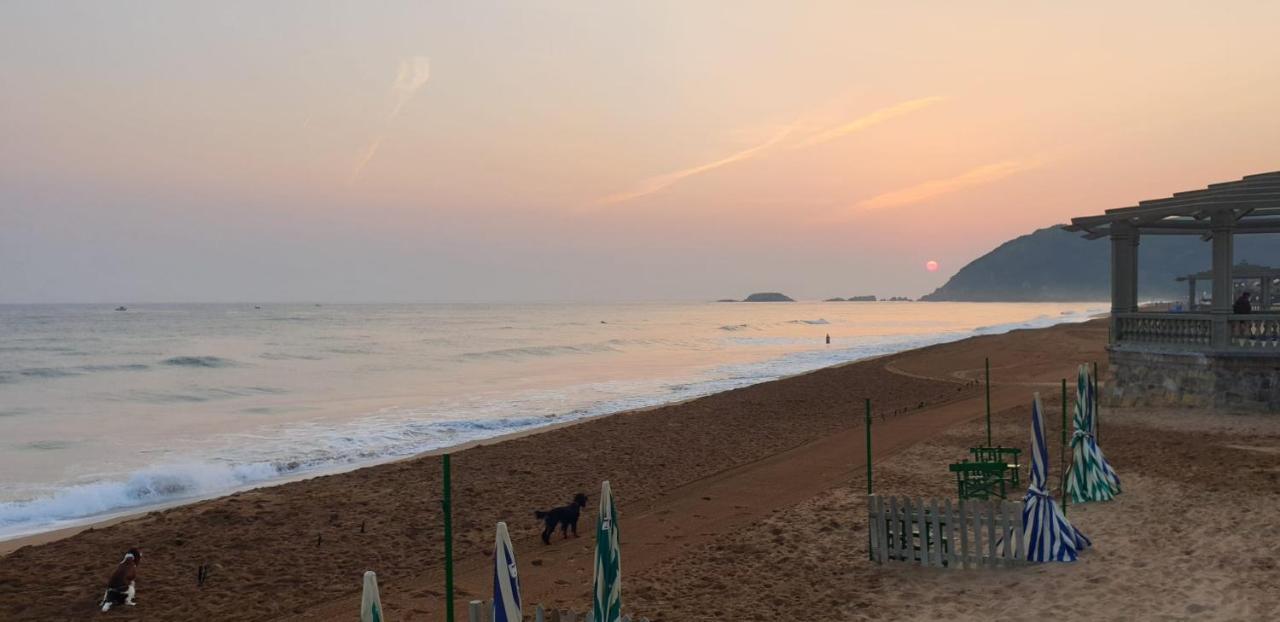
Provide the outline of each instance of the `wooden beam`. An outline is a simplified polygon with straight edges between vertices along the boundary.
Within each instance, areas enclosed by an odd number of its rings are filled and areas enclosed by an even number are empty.
[[[1195,232],[1212,230],[1212,226],[1199,222],[1175,222],[1163,221],[1138,225],[1141,230],[1174,230]],[[1233,229],[1237,231],[1251,231],[1259,229],[1268,229],[1280,227],[1280,218],[1271,217],[1239,221],[1233,220],[1234,224]]]
[[[1150,208],[1136,207],[1113,209],[1101,215],[1072,218],[1072,225],[1087,226],[1123,221],[1141,224],[1171,217],[1183,217],[1204,220],[1214,212],[1244,210],[1253,213],[1261,212],[1267,215],[1280,214],[1280,193],[1275,199],[1259,200],[1235,200],[1228,202],[1205,201],[1201,203],[1175,206]]]

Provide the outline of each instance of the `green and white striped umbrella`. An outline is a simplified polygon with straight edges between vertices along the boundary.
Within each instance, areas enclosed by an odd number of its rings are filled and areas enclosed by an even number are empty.
[[[1078,370],[1077,397],[1073,421],[1075,429],[1071,442],[1072,454],[1072,465],[1067,477],[1066,493],[1073,503],[1110,500],[1121,492],[1119,477],[1106,459],[1096,439],[1097,396],[1094,382],[1088,365],[1080,365]]]
[[[616,507],[609,483],[606,479],[602,484],[599,509],[596,526],[596,545],[593,587],[593,618],[595,622],[618,622],[621,618],[621,578],[619,536]]]
[[[383,622],[382,608],[376,576],[373,571],[365,571],[363,579],[363,592],[361,601],[360,618],[361,622]]]

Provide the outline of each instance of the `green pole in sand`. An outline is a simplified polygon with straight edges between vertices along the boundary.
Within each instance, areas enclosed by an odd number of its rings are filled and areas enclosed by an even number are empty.
[[[1094,422],[1093,422],[1095,442],[1097,442],[1100,435],[1100,397],[1098,397],[1098,366],[1095,360],[1093,363],[1093,394],[1095,397]]]
[[[1067,460],[1066,456],[1067,438],[1067,382],[1064,377],[1061,381],[1061,409],[1062,407],[1061,426],[1060,463],[1061,467],[1060,486],[1060,493],[1063,499],[1062,509],[1065,517],[1067,510],[1067,497],[1065,486],[1067,479]]]
[[[442,508],[444,517],[445,561],[445,590],[446,618],[447,622],[455,622],[454,605],[453,550],[452,543],[451,480],[450,454],[442,454],[442,467],[443,491]]]
[[[864,422],[866,441],[866,458],[867,480],[867,495],[873,495],[872,474],[872,447],[871,424],[871,400],[867,397],[865,400],[865,424]]]
[[[1062,385],[1061,404],[1062,414],[1061,445],[1064,448],[1067,444],[1067,389],[1066,380],[1065,378],[1061,380]]]
[[[869,498],[873,494],[872,473],[872,453],[871,444],[872,440],[871,431],[871,399],[865,398],[865,416],[864,420],[866,447],[867,492]],[[868,546],[869,558],[874,561],[875,556],[871,539],[871,531],[869,528],[868,533]],[[870,504],[870,498],[867,503]]]
[[[985,393],[986,407],[986,447],[992,447],[991,418],[990,385],[990,373],[989,358],[984,358],[984,363],[986,387]]]

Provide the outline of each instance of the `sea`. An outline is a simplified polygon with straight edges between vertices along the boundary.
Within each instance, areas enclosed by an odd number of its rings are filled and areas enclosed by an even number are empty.
[[[119,310],[113,305],[0,305],[0,540],[317,474],[341,471],[491,437],[702,396],[846,362],[979,335],[1085,320],[1104,310],[1099,303],[966,303],[864,302],[342,305],[336,304],[147,304]]]

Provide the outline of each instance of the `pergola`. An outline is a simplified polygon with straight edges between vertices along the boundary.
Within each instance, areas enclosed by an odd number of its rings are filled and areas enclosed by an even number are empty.
[[[1245,263],[1238,263],[1231,270],[1234,286],[1238,286],[1244,283],[1257,282],[1257,287],[1251,290],[1255,295],[1255,309],[1262,310],[1269,310],[1273,305],[1273,284],[1280,281],[1280,268],[1276,268]],[[1204,281],[1211,281],[1214,273],[1210,270],[1177,277],[1177,282],[1188,282],[1188,310],[1195,310],[1197,306],[1197,282]]]
[[[1275,337],[1280,324],[1280,315],[1265,314],[1233,315],[1233,239],[1236,234],[1280,233],[1280,175],[1279,171],[1248,176],[1236,181],[1213,184],[1203,189],[1181,192],[1165,198],[1142,201],[1136,205],[1108,210],[1102,215],[1073,218],[1066,230],[1083,232],[1088,240],[1109,237],[1111,241],[1112,346],[1122,346],[1131,341],[1212,349],[1261,348],[1280,353]],[[1154,314],[1138,312],[1138,245],[1142,235],[1193,235],[1212,242],[1212,301],[1209,314],[1177,314],[1176,319],[1150,322]],[[1157,314],[1165,318],[1175,318],[1173,314]]]

